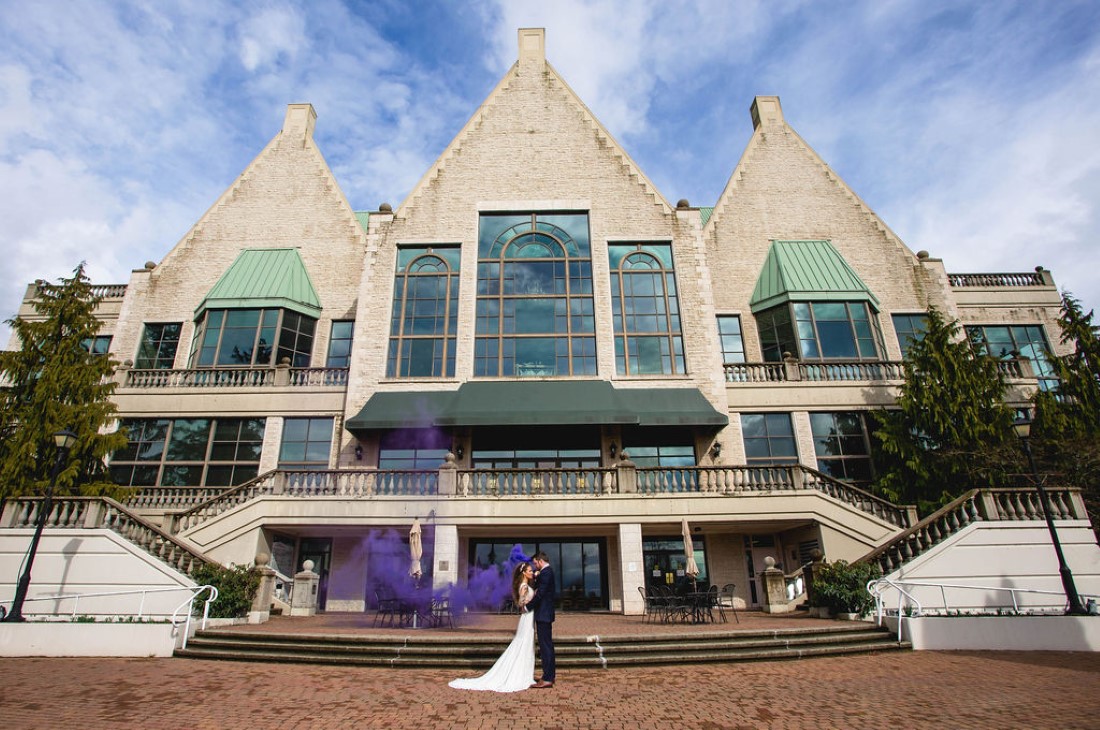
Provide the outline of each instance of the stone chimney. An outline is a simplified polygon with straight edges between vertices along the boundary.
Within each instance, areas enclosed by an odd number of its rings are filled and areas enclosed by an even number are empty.
[[[519,59],[521,62],[531,60],[538,62],[545,62],[546,58],[545,51],[545,28],[520,28],[518,32]]]
[[[755,96],[750,110],[754,129],[762,129],[767,130],[781,126],[784,122],[779,96]]]
[[[305,103],[303,104],[289,104],[283,126],[280,145],[291,145],[303,148],[312,138],[316,120],[316,114],[311,104]]]

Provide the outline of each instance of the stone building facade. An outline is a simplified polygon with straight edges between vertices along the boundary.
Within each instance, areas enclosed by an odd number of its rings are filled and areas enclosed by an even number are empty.
[[[134,271],[126,286],[103,287],[104,345],[121,365],[116,399],[132,447],[111,462],[117,480],[138,490],[130,505],[222,562],[249,563],[257,552],[272,553],[278,570],[290,576],[309,558],[321,569],[323,609],[367,610],[401,552],[414,518],[426,525],[425,575],[435,587],[468,586],[473,573],[505,563],[511,544],[553,553],[565,610],[639,611],[639,587],[685,580],[682,530],[688,525],[704,583],[727,585],[746,606],[764,601],[759,575],[768,557],[792,574],[816,547],[835,558],[854,558],[883,543],[913,521],[912,509],[883,502],[861,490],[874,474],[865,414],[897,397],[904,348],[930,305],[959,320],[1004,359],[1013,401],[1023,404],[1046,372],[1041,346],[1058,347],[1059,296],[1049,272],[949,275],[941,260],[910,250],[784,120],[778,97],[757,96],[750,107],[755,129],[720,198],[710,208],[666,200],[545,59],[543,30],[521,29],[517,61],[400,206],[353,211],[313,139],[316,116],[310,104],[290,104],[281,131],[162,261]],[[20,315],[32,316],[33,284]]]

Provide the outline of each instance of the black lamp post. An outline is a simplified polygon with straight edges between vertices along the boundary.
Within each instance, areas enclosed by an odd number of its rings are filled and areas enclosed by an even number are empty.
[[[19,578],[11,610],[4,620],[12,622],[21,622],[26,620],[22,613],[22,609],[28,590],[31,577],[31,571],[45,522],[52,508],[52,499],[57,477],[68,453],[76,441],[76,434],[67,429],[54,434],[54,439],[57,450],[49,484],[44,494],[38,511],[35,529],[27,556],[24,570]]]
[[[1049,506],[1047,493],[1035,463],[1030,443],[1031,420],[1025,417],[1014,420],[1013,427],[1023,446],[1032,474],[1039,497],[1041,506],[1056,554],[1062,583],[1068,602],[1068,608],[1065,615],[1086,615],[1087,611],[1081,604],[1071,571],[1066,562],[1056,530]]]

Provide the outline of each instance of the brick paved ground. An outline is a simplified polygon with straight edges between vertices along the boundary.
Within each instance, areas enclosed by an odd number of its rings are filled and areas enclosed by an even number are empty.
[[[706,730],[722,728],[934,728],[938,730],[961,728],[1100,728],[1100,653],[913,652],[776,662],[560,672],[556,688],[506,695],[451,690],[446,684],[454,672],[222,662],[176,659],[3,659],[0,687],[0,724],[5,730],[58,729],[265,730],[269,728],[468,728],[512,730],[519,728],[687,728]]]

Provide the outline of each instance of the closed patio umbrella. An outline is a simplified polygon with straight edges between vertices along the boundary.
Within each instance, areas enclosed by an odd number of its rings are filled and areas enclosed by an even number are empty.
[[[685,574],[694,581],[700,571],[694,556],[694,547],[688,522],[685,517],[682,521],[682,533],[686,563],[685,564]]]
[[[409,573],[413,577],[419,579],[422,574],[422,569],[421,560],[423,555],[422,536],[421,526],[418,518],[416,518],[410,530],[409,537],[411,565]]]

